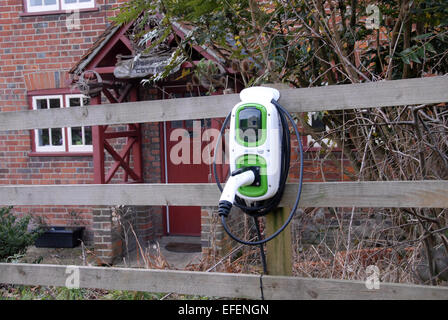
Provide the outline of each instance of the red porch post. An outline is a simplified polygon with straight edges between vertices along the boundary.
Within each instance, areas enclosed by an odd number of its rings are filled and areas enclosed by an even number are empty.
[[[135,138],[134,136],[135,141],[132,150],[133,162],[134,166],[134,170],[140,178],[139,182],[143,182],[143,169],[142,160],[143,162],[142,153],[142,131],[141,124],[134,124],[129,126],[129,130],[134,129],[136,133]],[[138,101],[138,88],[134,85],[130,91],[129,96],[129,101],[134,102]]]
[[[104,152],[104,126],[98,125],[100,126],[93,126],[92,129],[93,158],[94,174],[94,184],[103,184],[105,183]],[[91,98],[91,105],[97,105],[101,104],[101,95]]]
[[[140,124],[128,124],[128,131],[106,132],[108,125],[98,126],[92,128],[93,151],[94,179],[94,184],[106,184],[110,182],[120,167],[124,170],[123,182],[128,182],[129,176],[134,182],[139,183],[143,182],[142,147],[142,136]],[[111,103],[121,103],[128,95],[130,103],[138,100],[138,89],[129,84],[127,88],[118,99],[107,89],[102,90]],[[123,149],[118,152],[114,148],[106,139],[114,139],[126,136],[127,142]],[[105,150],[110,154],[115,162],[106,174],[105,159]],[[101,104],[101,97],[100,95],[91,99],[93,105],[97,104]],[[133,166],[131,167],[130,162],[131,154],[133,161]]]

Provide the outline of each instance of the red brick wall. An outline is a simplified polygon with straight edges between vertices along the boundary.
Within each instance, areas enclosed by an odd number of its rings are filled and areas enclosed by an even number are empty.
[[[66,81],[68,71],[106,28],[107,18],[114,14],[113,8],[126,0],[96,0],[96,10],[80,13],[80,30],[67,31],[66,22],[67,14],[41,14],[33,16],[24,15],[23,0],[0,0],[0,112],[26,110],[30,108],[27,95],[30,91],[43,89],[68,88]],[[28,156],[32,149],[30,131],[0,131],[0,184],[74,184],[91,183],[93,179],[92,156],[76,157],[69,156],[53,157]],[[83,224],[90,228],[92,217],[91,208],[66,206],[62,207],[19,207],[14,208],[19,213],[33,213],[39,215],[45,215],[49,223],[58,225]]]

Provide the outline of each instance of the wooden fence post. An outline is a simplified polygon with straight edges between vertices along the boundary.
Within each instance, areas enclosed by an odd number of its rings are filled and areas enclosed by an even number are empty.
[[[290,223],[277,237],[267,243],[267,252],[266,256],[267,264],[267,270],[269,275],[273,275],[292,276],[292,248],[291,227]],[[266,220],[265,224],[266,230],[266,235],[271,235],[282,226],[287,219],[290,213],[290,208],[286,207],[280,207],[266,215]]]

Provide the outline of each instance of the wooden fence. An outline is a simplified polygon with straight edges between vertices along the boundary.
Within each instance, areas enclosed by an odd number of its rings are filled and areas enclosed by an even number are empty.
[[[66,286],[68,275],[79,271],[79,288],[101,288],[109,290],[123,290],[187,294],[214,297],[227,297],[257,299],[261,299],[260,278],[262,282],[264,298],[280,300],[289,299],[412,299],[448,299],[448,288],[416,285],[381,283],[379,289],[367,289],[365,282],[361,281],[351,281],[293,277],[241,274],[163,270],[157,270],[130,268],[117,268],[24,264],[0,264],[0,283],[5,283],[29,285]]]
[[[368,290],[363,281],[351,281],[290,277],[155,270],[89,267],[78,267],[80,274],[80,287],[181,293],[185,294],[249,298],[260,298],[260,279],[263,283],[265,299],[411,299],[448,299],[448,288],[382,283],[379,290]],[[151,122],[220,117],[224,117],[239,100],[238,95],[217,96],[125,103],[83,107],[12,112],[0,112],[0,130],[26,130],[33,129]],[[0,205],[191,205],[216,206],[219,198],[219,192],[214,184],[122,184],[116,185],[0,185]],[[300,112],[440,103],[448,101],[448,76],[300,89],[281,89],[281,103],[289,112]],[[448,181],[425,181],[351,182],[316,183],[305,183],[300,203],[301,207],[425,207],[448,208]],[[67,266],[18,264],[0,264],[0,283],[65,286]],[[289,184],[286,189],[281,206],[291,206],[298,185]]]

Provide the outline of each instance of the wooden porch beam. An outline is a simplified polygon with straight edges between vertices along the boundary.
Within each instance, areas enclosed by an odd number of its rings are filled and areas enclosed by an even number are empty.
[[[126,137],[137,137],[138,135],[138,131],[136,130],[127,130],[127,131],[109,132],[105,132],[104,134],[104,138],[106,139],[110,139]]]
[[[110,66],[106,67],[97,67],[92,70],[95,71],[100,74],[112,74],[114,72],[115,66]]]
[[[109,171],[105,179],[105,183],[109,183],[112,178],[120,166],[129,173],[132,178],[136,181],[140,181],[141,179],[134,171],[134,170],[127,165],[124,159],[129,153],[136,139],[129,139],[126,145],[120,154],[116,152],[112,146],[106,141],[104,141],[104,147],[111,155],[114,158],[115,162],[113,166]]]
[[[103,92],[111,104],[112,103],[117,103],[119,102],[117,97],[114,96],[108,89],[104,88],[103,88],[102,92]]]

